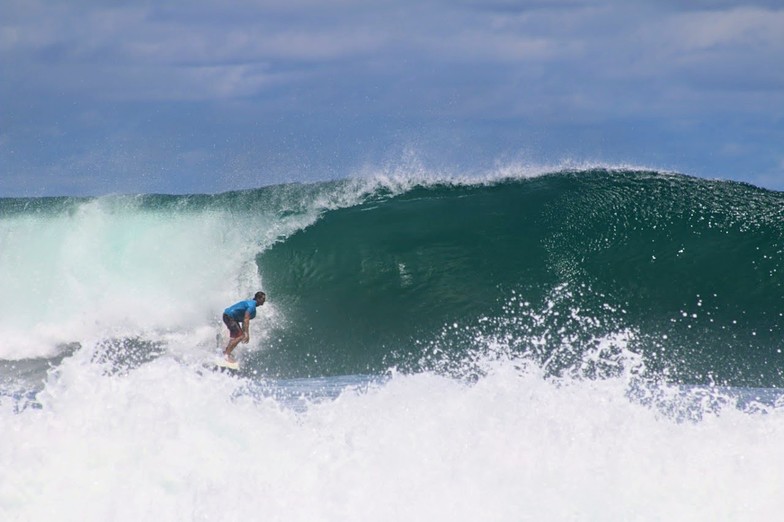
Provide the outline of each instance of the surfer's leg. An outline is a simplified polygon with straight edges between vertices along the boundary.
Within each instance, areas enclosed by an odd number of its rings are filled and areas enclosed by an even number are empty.
[[[244,337],[237,337],[235,338],[231,338],[227,346],[224,351],[227,359],[233,362],[235,358],[230,354],[243,338]]]
[[[237,345],[244,337],[244,333],[239,323],[232,318],[225,314],[224,313],[223,320],[229,330],[230,335],[230,339],[228,344],[224,350],[227,360],[233,361],[234,359],[231,353]]]

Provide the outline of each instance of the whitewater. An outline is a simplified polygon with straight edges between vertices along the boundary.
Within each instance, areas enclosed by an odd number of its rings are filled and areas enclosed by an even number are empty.
[[[79,198],[0,199],[0,520],[20,520],[777,520],[784,509],[779,487],[784,480],[784,401],[782,394],[782,194],[747,185],[644,170],[587,169],[471,180],[432,176],[375,177],[272,187],[213,195],[138,195]],[[225,307],[261,288],[270,298],[251,325],[251,342],[238,348],[242,371],[237,375],[215,371],[212,362],[228,338],[219,317]]]

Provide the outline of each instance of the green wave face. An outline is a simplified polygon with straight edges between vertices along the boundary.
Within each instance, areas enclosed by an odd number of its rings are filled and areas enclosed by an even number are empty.
[[[260,253],[256,260],[266,288],[287,317],[273,334],[274,348],[257,355],[258,363],[273,371],[305,373],[375,371],[395,364],[411,368],[434,363],[427,355],[440,352],[440,359],[459,361],[488,344],[532,357],[556,373],[572,368],[604,339],[623,332],[629,348],[644,355],[647,367],[682,382],[718,382],[739,385],[780,385],[782,325],[782,195],[745,185],[646,172],[589,171],[478,185],[433,185],[415,188],[397,196],[372,198],[362,204],[326,212],[321,219]]]

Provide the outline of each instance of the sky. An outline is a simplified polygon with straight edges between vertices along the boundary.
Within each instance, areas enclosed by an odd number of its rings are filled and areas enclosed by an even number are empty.
[[[173,0],[169,1],[69,0],[0,0],[0,197],[81,196],[117,193],[212,193],[290,182],[309,182],[410,168],[462,176],[522,169],[550,169],[586,165],[629,166],[674,171],[706,178],[735,180],[784,191],[784,3],[780,0],[734,2],[723,0]]]

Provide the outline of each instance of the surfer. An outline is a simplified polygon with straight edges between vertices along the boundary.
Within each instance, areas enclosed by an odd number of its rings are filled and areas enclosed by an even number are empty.
[[[256,308],[264,304],[266,300],[266,294],[262,291],[258,291],[252,299],[241,301],[225,309],[223,316],[223,320],[229,330],[230,336],[230,340],[223,353],[224,353],[227,361],[235,362],[236,360],[231,353],[240,342],[248,343],[250,338],[249,335],[249,321],[256,317]]]

